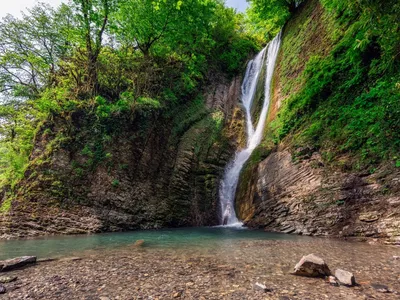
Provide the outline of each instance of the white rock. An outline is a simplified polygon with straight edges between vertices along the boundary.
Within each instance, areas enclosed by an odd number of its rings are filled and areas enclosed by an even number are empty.
[[[354,286],[356,283],[354,275],[350,272],[344,270],[338,269],[335,272],[335,276],[341,285],[352,286]]]

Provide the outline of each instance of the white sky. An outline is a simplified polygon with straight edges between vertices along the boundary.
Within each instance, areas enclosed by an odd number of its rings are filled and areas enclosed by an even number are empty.
[[[15,16],[19,16],[22,14],[19,12],[26,10],[26,8],[34,6],[38,2],[43,2],[48,3],[55,7],[59,5],[59,4],[63,2],[67,2],[67,0],[10,0],[0,0],[1,5],[0,6],[0,18],[4,18],[7,14],[11,14]],[[226,0],[227,6],[234,7],[238,9],[238,11],[244,11],[248,4],[247,4],[246,0]]]
[[[35,0],[0,0],[0,18],[4,18],[7,14],[11,14],[15,16],[19,16],[22,14],[19,12],[27,10],[26,9],[26,8],[34,6],[36,3],[41,2],[48,3],[55,7],[59,5],[60,3],[65,2],[67,1],[63,0],[39,0],[41,1]]]

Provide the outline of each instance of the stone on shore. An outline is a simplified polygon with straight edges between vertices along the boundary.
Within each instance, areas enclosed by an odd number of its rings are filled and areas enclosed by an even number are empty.
[[[370,285],[377,291],[381,293],[390,293],[392,292],[388,286],[382,284],[378,284],[374,283]]]
[[[273,290],[269,288],[268,288],[263,284],[257,282],[256,284],[255,282],[254,289],[256,290],[264,292],[270,292]]]
[[[339,284],[337,280],[334,276],[329,276],[328,279],[329,284],[333,286],[339,286]]]
[[[6,287],[5,289],[4,285],[0,284],[0,294],[2,294],[6,293]]]
[[[18,257],[13,259],[5,260],[0,262],[0,272],[3,272],[12,270],[17,269],[23,267],[27,265],[36,263],[37,258],[34,256],[25,256],[21,257]]]
[[[0,276],[0,283],[9,283],[17,280],[18,277],[16,276]]]
[[[303,256],[301,260],[297,263],[294,269],[294,272],[290,273],[293,275],[309,277],[323,277],[330,276],[331,272],[328,266],[323,259],[313,254],[310,254],[306,256]]]
[[[338,269],[335,272],[335,276],[341,285],[350,286],[354,286],[356,283],[354,275],[350,272],[344,270]]]

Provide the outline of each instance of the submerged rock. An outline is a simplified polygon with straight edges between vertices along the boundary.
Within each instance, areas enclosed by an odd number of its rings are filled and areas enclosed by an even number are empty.
[[[0,276],[0,283],[9,283],[14,281],[18,279],[18,277],[16,276]]]
[[[294,269],[294,272],[290,273],[293,275],[309,277],[323,277],[330,276],[331,272],[328,266],[323,259],[313,254],[310,254],[306,256],[303,256],[301,260],[297,263]]]
[[[36,263],[37,258],[34,256],[22,256],[24,257],[19,257],[12,259],[7,260],[0,262],[0,272],[8,271],[23,267],[29,264],[33,264]]]
[[[350,286],[354,286],[356,283],[354,275],[350,272],[344,270],[338,269],[335,272],[335,276],[341,285]]]
[[[142,247],[145,241],[143,240],[138,240],[132,245],[135,247]]]

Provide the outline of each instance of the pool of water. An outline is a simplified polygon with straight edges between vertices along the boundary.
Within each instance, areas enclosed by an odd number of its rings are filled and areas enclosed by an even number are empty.
[[[137,231],[128,232],[110,233],[87,235],[63,236],[55,236],[43,238],[4,241],[0,241],[0,260],[26,255],[33,255],[39,258],[58,257],[76,254],[82,251],[91,250],[109,249],[126,246],[133,244],[138,240],[145,240],[143,247],[150,248],[197,247],[205,247],[209,248],[220,247],[230,247],[243,240],[303,240],[308,238],[305,237],[274,233],[268,233],[261,230],[251,230],[241,227],[204,227],[200,228],[187,228]]]

